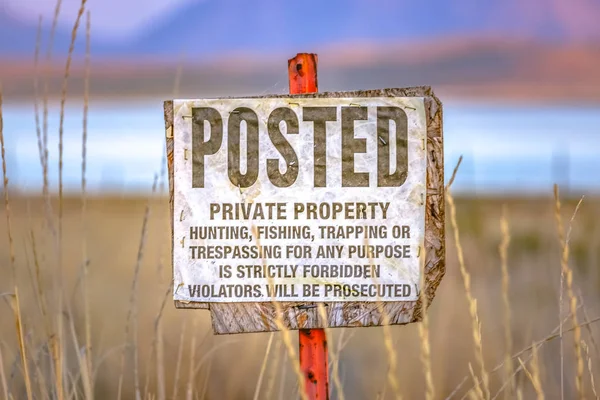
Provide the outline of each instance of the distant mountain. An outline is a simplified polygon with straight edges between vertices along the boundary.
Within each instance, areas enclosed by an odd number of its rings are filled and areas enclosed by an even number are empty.
[[[184,52],[191,58],[236,52],[311,51],[323,45],[361,41],[393,41],[454,36],[493,36],[503,38],[525,38],[543,41],[588,42],[600,39],[600,2],[596,0],[432,0],[428,1],[400,0],[305,0],[301,2],[274,0],[206,0],[190,4],[174,11],[148,28],[139,38],[127,43],[94,41],[94,54],[107,56],[178,55]],[[35,46],[36,27],[12,20],[0,11],[0,54],[5,55],[30,54]],[[61,29],[56,34],[57,52],[66,52],[71,33]],[[43,37],[47,40],[50,27],[46,23]]]
[[[597,1],[579,0],[455,0],[405,1],[383,0],[305,0],[301,2],[270,0],[251,1],[243,0],[213,0],[190,4],[158,23],[132,45],[119,49],[122,53],[167,54],[179,54],[184,51],[188,57],[233,52],[309,51],[323,45],[335,43],[350,43],[362,40],[373,41],[392,41],[454,36],[487,36],[535,39],[542,41],[588,41],[600,38],[600,5]]]
[[[441,0],[417,2],[413,1],[374,1],[368,2],[361,0],[305,0],[301,2],[266,0],[255,2],[240,0],[217,1],[208,1],[189,5],[179,13],[155,27],[136,44],[136,48],[149,53],[165,53],[187,51],[189,55],[218,53],[224,50],[235,51],[276,51],[293,48],[309,50],[319,45],[342,42],[410,39],[481,32],[495,28],[487,23],[489,10],[478,1],[468,13],[474,16],[486,14],[484,18],[472,18],[468,15],[461,16],[461,10],[454,5],[458,2]],[[507,26],[506,32],[513,27]]]
[[[459,38],[455,39],[438,39],[409,44],[403,42],[382,44],[365,42],[348,45],[331,45],[319,53],[319,91],[353,90],[424,85],[431,85],[440,95],[474,99],[485,98],[587,103],[600,103],[600,46],[565,44],[558,45],[542,44],[538,42]],[[96,100],[123,101],[134,99],[159,102],[174,96],[195,98],[283,93],[288,92],[287,60],[294,52],[258,57],[253,54],[222,57],[196,62],[169,57],[115,59],[94,57],[91,68],[91,97]],[[35,71],[29,59],[0,62],[0,75],[3,79],[3,93],[9,101],[32,102]],[[82,96],[84,84],[84,71],[80,60],[72,66],[69,83],[69,101]],[[65,66],[56,64],[49,74],[50,93],[54,97],[60,94]],[[175,82],[180,82],[175,96]]]
[[[12,56],[23,57],[33,57],[36,45],[38,26],[32,24],[28,24],[13,18],[0,8],[0,54],[3,58]],[[57,27],[54,38],[53,53],[62,55],[67,54],[71,39],[71,31],[67,30],[62,27]],[[45,57],[45,49],[49,40],[51,29],[51,21],[46,18],[43,22],[41,35],[42,45],[40,57]],[[92,38],[95,53],[110,55],[114,49],[114,44],[100,42]],[[85,21],[81,20],[76,46],[77,52],[82,51],[85,47]]]

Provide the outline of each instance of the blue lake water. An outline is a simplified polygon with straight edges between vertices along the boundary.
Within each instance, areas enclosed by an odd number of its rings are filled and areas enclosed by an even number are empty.
[[[447,180],[461,154],[464,158],[454,186],[454,191],[480,194],[495,193],[550,193],[554,182],[576,194],[600,192],[600,107],[487,104],[471,104],[446,102],[444,111],[445,167]],[[92,104],[88,115],[87,181],[89,190],[95,192],[109,191],[125,192],[150,191],[155,174],[161,171],[164,149],[164,128],[162,102],[114,105]],[[4,106],[4,128],[10,185],[24,191],[40,191],[42,182],[33,106],[9,105]],[[64,183],[66,191],[79,191],[81,186],[82,124],[82,107],[78,104],[67,106],[64,127]],[[53,107],[49,114],[50,185],[55,189],[58,184],[58,138],[59,116],[58,107]]]

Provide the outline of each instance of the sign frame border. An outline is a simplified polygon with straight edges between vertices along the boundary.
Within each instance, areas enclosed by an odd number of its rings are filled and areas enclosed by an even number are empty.
[[[358,97],[362,98],[375,97],[423,97],[425,106],[427,137],[427,151],[425,215],[425,262],[424,271],[426,302],[427,306],[431,305],[438,287],[445,273],[445,201],[443,135],[443,111],[442,104],[429,86],[406,87],[356,91],[325,92],[294,95],[284,94],[226,97],[230,99],[239,98],[339,98]],[[417,301],[380,302],[324,302],[328,321],[323,321],[318,312],[317,303],[309,302],[279,302],[282,321],[286,328],[291,330],[342,327],[357,327],[380,326],[386,321],[391,325],[401,325],[421,321],[423,310],[423,292]],[[179,309],[210,309],[213,330],[214,334],[226,334],[279,331],[275,321],[276,306],[271,302],[220,303],[186,302],[175,300],[175,307]],[[174,185],[173,151],[174,147],[173,130],[173,100],[164,101],[164,112],[169,183],[169,194],[171,233],[171,268],[172,274],[174,269],[173,261]]]

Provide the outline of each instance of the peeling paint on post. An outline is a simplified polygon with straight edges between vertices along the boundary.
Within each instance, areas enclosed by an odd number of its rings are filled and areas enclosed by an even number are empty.
[[[318,77],[317,70],[318,58],[317,54],[301,53],[288,61],[289,93],[291,94],[301,94],[318,92]]]
[[[299,353],[301,368],[304,375],[306,394],[310,400],[320,399],[329,400],[328,358],[328,351],[326,334],[324,329],[301,329],[299,332]]]

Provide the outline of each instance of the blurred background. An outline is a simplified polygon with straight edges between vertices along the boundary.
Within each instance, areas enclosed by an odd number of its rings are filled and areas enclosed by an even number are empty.
[[[600,182],[592,171],[599,170],[600,82],[600,4],[593,0],[534,0],[430,2],[336,0],[282,1],[109,0],[88,2],[92,17],[91,111],[89,117],[88,179],[91,190],[131,191],[150,190],[153,173],[159,170],[164,147],[161,102],[167,99],[251,95],[288,92],[286,61],[298,52],[319,53],[319,91],[367,89],[421,85],[431,85],[445,105],[446,166],[450,171],[461,153],[466,159],[454,189],[479,194],[494,192],[546,193],[556,181],[567,191],[584,192],[596,191]],[[3,0],[0,10],[0,69],[6,106],[5,124],[13,181],[22,190],[38,190],[41,180],[36,143],[33,101],[35,68],[33,61],[39,15],[43,15],[39,76],[49,80],[49,94],[56,99],[60,92],[73,23],[79,7],[78,0],[63,0],[49,65],[47,51],[55,5],[54,0]],[[85,42],[85,17],[78,35],[69,85],[65,129],[65,186],[76,191],[80,185],[81,123]],[[57,149],[58,115],[56,106],[49,113],[49,149]],[[51,167],[57,166],[56,151],[50,151]]]
[[[62,244],[56,244],[60,205],[54,195],[48,207],[42,196],[43,177],[36,131],[35,103],[43,126],[43,96],[48,93],[48,175],[51,192],[57,194],[60,103],[70,40],[80,0],[61,0],[54,39],[50,40],[57,3],[53,0],[0,0],[0,77],[3,99],[3,122],[12,223],[9,240],[5,207],[0,218],[0,298],[19,288],[26,347],[38,399],[58,398],[58,382],[63,381],[73,398],[83,398],[86,376],[81,354],[88,355],[96,398],[173,398],[202,399],[296,398],[297,390],[293,369],[279,333],[213,337],[209,312],[175,310],[171,302],[170,227],[166,177],[163,101],[168,99],[277,94],[288,93],[287,60],[302,51],[319,54],[319,91],[331,91],[431,85],[443,103],[446,181],[462,154],[464,158],[452,190],[457,196],[458,229],[481,320],[484,357],[493,395],[512,382],[499,362],[549,335],[569,314],[561,282],[561,250],[556,218],[559,214],[568,233],[578,322],[588,323],[599,315],[600,205],[600,2],[596,0],[456,0],[452,1],[334,0],[277,1],[273,0],[91,0],[86,3],[91,16],[91,59],[87,149],[87,209],[81,196],[85,66],[85,14],[79,26],[68,83],[64,119],[64,199],[62,211]],[[447,219],[447,272],[429,309],[432,371],[437,398],[473,396],[469,365],[479,375],[468,306],[457,259],[456,233]],[[337,329],[329,333],[330,351],[337,352],[343,388],[348,399],[397,398],[388,384],[389,354],[381,328]],[[563,346],[553,339],[540,348],[537,367],[547,398],[560,398],[562,375],[565,398],[576,398],[573,336],[566,331]],[[403,398],[424,399],[425,385],[417,324],[391,327],[392,339],[398,362],[396,375]],[[26,398],[18,343],[12,322],[0,328],[0,368],[15,399]],[[586,395],[590,397],[600,361],[598,327],[591,323],[581,330],[589,351],[584,380]],[[507,398],[535,398],[536,390],[522,370],[506,391]],[[63,339],[64,376],[53,379],[52,342],[57,336]],[[559,183],[563,208],[556,214],[552,184]],[[12,321],[14,312],[2,303],[0,321]],[[510,245],[503,261],[498,246],[510,236]],[[15,253],[16,279],[10,278],[11,253]],[[502,262],[511,280],[503,290]],[[64,271],[65,283],[56,284],[58,271]],[[520,354],[530,370],[531,353]],[[506,316],[503,295],[507,295],[510,315]],[[41,42],[35,40],[41,15]],[[33,60],[39,43],[39,65]],[[585,195],[575,218],[576,204]],[[155,181],[157,196],[150,196]],[[502,233],[501,220],[509,229]]]

